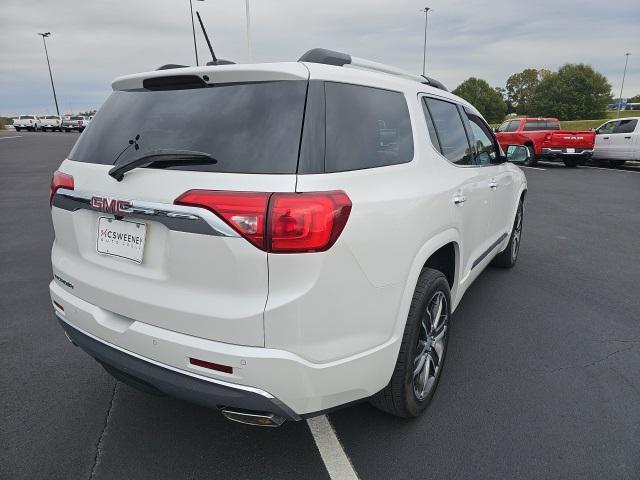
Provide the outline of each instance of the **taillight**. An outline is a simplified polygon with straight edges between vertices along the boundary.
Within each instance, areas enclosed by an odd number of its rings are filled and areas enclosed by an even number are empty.
[[[275,253],[296,253],[325,251],[333,245],[345,227],[352,205],[348,196],[341,191],[294,193],[269,193],[227,192],[200,190],[190,190],[175,200],[176,204],[206,208],[219,216],[249,241],[262,250]]]
[[[345,226],[350,213],[352,204],[348,196],[341,190],[332,192],[286,193],[275,193],[271,200],[268,217],[269,227],[269,251],[280,253],[314,252],[327,250],[334,244]]]
[[[50,187],[50,204],[52,204],[55,195],[58,189],[63,188],[71,190],[75,189],[74,188],[74,181],[73,176],[59,171],[54,171]]]
[[[269,193],[207,191],[209,190],[190,190],[185,193],[175,200],[175,204],[206,208],[216,214],[224,220],[239,233],[260,249],[265,250],[265,230],[267,205],[270,195]]]

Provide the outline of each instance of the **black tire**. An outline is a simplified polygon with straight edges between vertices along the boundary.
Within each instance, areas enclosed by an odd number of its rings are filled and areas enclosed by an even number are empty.
[[[16,128],[18,127],[15,128],[16,132],[20,132],[21,130],[21,128]]]
[[[609,160],[609,166],[613,168],[621,166],[625,164],[627,162],[624,160]]]
[[[70,131],[70,129],[66,128],[64,129],[65,133],[69,133]]]
[[[566,158],[568,159],[563,159],[563,162],[567,168],[575,168],[577,167],[579,163],[578,159],[574,158]]]
[[[391,379],[385,388],[370,398],[370,403],[378,409],[399,417],[407,418],[419,416],[427,407],[434,395],[444,366],[448,341],[451,314],[450,305],[450,291],[447,279],[441,272],[433,269],[425,268],[420,274],[413,297],[403,336],[399,354]],[[430,323],[433,317],[437,318],[435,327]],[[423,369],[417,374],[413,371],[421,366]],[[437,311],[442,313],[437,315]],[[432,332],[427,331],[432,328]]]
[[[523,200],[521,199],[518,206],[509,241],[506,248],[493,259],[492,265],[502,268],[510,268],[514,266],[517,260],[520,247],[524,214]]]
[[[534,149],[530,145],[526,145],[526,147],[529,152],[529,157],[523,164],[523,165],[531,167],[535,167],[537,164],[537,158],[536,158]]]

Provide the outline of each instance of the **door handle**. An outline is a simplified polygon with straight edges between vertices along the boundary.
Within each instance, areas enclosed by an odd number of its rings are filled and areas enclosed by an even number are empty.
[[[456,195],[458,196],[454,196],[452,200],[455,205],[463,205],[466,200],[466,196],[462,195]]]
[[[493,190],[494,190],[498,188],[498,184],[497,182],[492,180],[491,182],[490,180],[489,187]]]
[[[631,139],[631,136],[626,136],[623,138],[627,139]]]

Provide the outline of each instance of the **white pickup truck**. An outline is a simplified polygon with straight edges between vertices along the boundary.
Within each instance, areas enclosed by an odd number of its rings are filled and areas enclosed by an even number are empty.
[[[62,131],[62,117],[55,115],[47,115],[42,117],[41,118],[41,123],[40,128],[44,131],[49,130],[53,132],[54,130]]]
[[[91,117],[88,117],[76,115],[75,116],[65,117],[65,118],[62,124],[62,129],[67,132],[74,130],[81,132],[89,125]]]
[[[35,115],[21,115],[13,120],[13,125],[16,131],[19,132],[22,130],[37,131],[41,126],[41,121],[39,117]]]

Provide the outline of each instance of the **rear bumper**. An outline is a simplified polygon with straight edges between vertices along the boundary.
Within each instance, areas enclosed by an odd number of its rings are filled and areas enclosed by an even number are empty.
[[[577,156],[582,157],[590,157],[593,153],[593,149],[586,149],[576,148],[569,152],[567,148],[542,148],[541,152],[542,156],[562,156],[573,157]]]
[[[208,407],[221,409],[227,407],[246,410],[273,413],[287,420],[299,420],[300,417],[270,394],[259,389],[217,380],[174,368],[135,354],[96,337],[72,325],[56,313],[59,322],[72,342],[81,348],[104,366],[106,370],[118,379],[137,388],[154,393],[164,393],[194,403]]]

